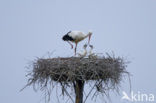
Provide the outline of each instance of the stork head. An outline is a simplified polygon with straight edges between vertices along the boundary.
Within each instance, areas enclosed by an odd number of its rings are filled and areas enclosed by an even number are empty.
[[[89,30],[88,35],[92,35],[92,31],[90,31]]]
[[[86,43],[83,47],[85,50],[87,48],[87,44]]]
[[[92,50],[94,48],[93,45],[89,45],[89,46]]]

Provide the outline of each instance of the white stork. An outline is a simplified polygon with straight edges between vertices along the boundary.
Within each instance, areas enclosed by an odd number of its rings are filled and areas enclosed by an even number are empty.
[[[92,52],[93,48],[94,49],[93,45],[89,45],[90,49],[91,48],[89,52],[89,56],[90,55],[94,54]]]
[[[87,44],[86,44],[83,46],[84,52],[80,53],[78,53],[78,56],[81,57],[85,57],[87,55],[87,51],[86,47],[87,49]]]
[[[71,45],[71,48],[73,48],[73,46],[71,42],[74,42],[76,46],[75,46],[75,56],[76,56],[76,51],[77,51],[77,45],[81,41],[88,37],[89,39],[88,39],[88,45],[90,43],[90,38],[91,38],[92,32],[89,32],[86,34],[80,31],[70,31],[66,34],[63,37],[62,39],[65,41],[67,41]],[[70,41],[72,41],[70,42]]]

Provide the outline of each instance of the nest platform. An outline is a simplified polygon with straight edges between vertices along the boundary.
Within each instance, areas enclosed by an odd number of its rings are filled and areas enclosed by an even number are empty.
[[[99,56],[89,57],[91,56],[80,58],[82,57],[68,57],[48,58],[38,58],[34,61],[33,62],[32,67],[32,71],[30,71],[29,75],[28,73],[29,77],[27,86],[34,85],[39,85],[39,86],[42,90],[44,86],[46,88],[48,87],[48,83],[60,83],[62,87],[63,94],[64,96],[64,91],[66,92],[68,96],[72,99],[66,89],[67,87],[71,87],[75,89],[75,95],[80,95],[76,93],[81,93],[82,96],[83,94],[83,88],[85,83],[88,83],[88,81],[92,81],[94,82],[94,86],[97,90],[99,92],[106,93],[106,91],[113,89],[117,89],[120,84],[121,81],[124,74],[130,74],[126,71],[127,63],[122,59],[124,58],[107,55],[108,56],[104,56],[98,57]],[[81,91],[82,92],[77,92],[76,86],[77,84]],[[83,99],[81,99],[81,102],[75,102],[78,103],[82,103]]]
[[[94,80],[113,81],[111,82],[116,83],[120,82],[121,78],[123,73],[128,73],[125,68],[126,68],[126,64],[123,59],[124,58],[117,57],[117,58],[109,56],[106,57],[102,56],[104,57],[94,58],[84,58],[74,57],[60,58],[62,57],[55,58],[51,58],[45,59],[39,58],[33,62],[33,70],[31,73],[31,78],[28,80],[32,83],[38,82],[40,83],[47,82],[48,80],[52,81],[61,82],[72,82],[78,80],[88,81],[89,80]]]

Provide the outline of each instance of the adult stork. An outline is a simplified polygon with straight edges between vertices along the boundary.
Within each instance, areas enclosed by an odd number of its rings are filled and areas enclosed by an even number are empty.
[[[73,46],[71,42],[75,43],[75,55],[76,57],[77,45],[78,43],[88,37],[88,44],[90,44],[90,40],[92,33],[93,32],[89,32],[86,34],[80,31],[69,31],[68,33],[64,35],[62,39],[65,41],[67,41],[71,46],[72,49],[73,47]]]

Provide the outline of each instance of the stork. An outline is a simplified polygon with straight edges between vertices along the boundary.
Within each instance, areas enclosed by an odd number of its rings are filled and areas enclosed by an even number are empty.
[[[92,52],[93,48],[94,49],[93,45],[89,45],[90,49],[89,54],[90,55],[94,54]]]
[[[73,47],[73,46],[71,42],[75,43],[75,51],[74,49],[75,53],[75,57],[76,56],[77,46],[78,43],[88,37],[88,44],[90,44],[90,40],[92,33],[93,32],[89,32],[86,34],[80,31],[69,31],[68,33],[64,35],[62,39],[65,41],[67,41],[71,46],[72,49]]]
[[[88,57],[91,58],[97,59],[96,58],[99,56],[91,51],[94,49],[93,45],[89,45],[90,49]]]
[[[78,53],[78,56],[81,57],[85,57],[87,55],[87,51],[86,47],[87,49],[87,44],[86,44],[83,46],[84,52],[80,53]]]

